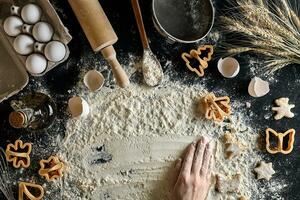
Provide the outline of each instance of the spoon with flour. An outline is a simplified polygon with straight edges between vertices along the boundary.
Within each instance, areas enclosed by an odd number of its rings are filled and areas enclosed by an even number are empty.
[[[163,74],[162,68],[159,61],[158,60],[152,52],[150,48],[145,30],[142,17],[141,10],[139,5],[138,0],[131,0],[132,5],[134,12],[140,35],[144,50],[142,62],[142,68],[144,79],[147,85],[152,86],[156,86],[160,84],[162,80],[164,75]]]

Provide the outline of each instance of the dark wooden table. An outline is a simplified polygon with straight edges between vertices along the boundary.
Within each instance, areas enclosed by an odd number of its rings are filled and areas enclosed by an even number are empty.
[[[271,84],[271,91],[267,96],[255,99],[250,97],[247,92],[248,84],[251,78],[248,56],[242,55],[237,57],[241,62],[241,72],[235,79],[226,79],[221,76],[216,69],[216,63],[215,61],[207,71],[205,80],[199,78],[187,70],[180,57],[181,53],[195,47],[195,44],[188,45],[176,44],[168,44],[160,34],[155,29],[153,25],[151,11],[151,0],[140,1],[142,9],[147,32],[151,42],[150,46],[161,62],[165,72],[171,74],[171,80],[179,80],[188,85],[192,84],[201,83],[206,84],[211,91],[222,89],[234,100],[247,101],[252,104],[251,109],[245,112],[254,113],[249,123],[258,129],[261,135],[267,127],[271,127],[280,131],[284,131],[290,128],[296,129],[296,135],[293,153],[286,155],[272,155],[262,152],[265,160],[272,162],[277,172],[274,176],[275,179],[283,180],[290,185],[280,194],[284,199],[291,200],[300,200],[300,123],[299,119],[300,109],[300,66],[289,66],[273,75],[275,80]],[[8,100],[0,104],[0,130],[1,136],[0,143],[1,147],[5,148],[7,144],[18,138],[37,144],[32,163],[36,163],[42,156],[47,157],[58,149],[53,140],[58,134],[64,135],[65,127],[68,116],[66,109],[66,103],[69,97],[75,94],[72,89],[80,78],[79,74],[81,70],[94,68],[94,63],[81,63],[85,60],[96,60],[102,64],[106,62],[99,56],[93,53],[67,1],[53,0],[55,6],[59,15],[64,23],[69,29],[73,39],[69,46],[71,53],[70,57],[67,62],[53,70],[43,77],[39,78],[35,78],[31,77],[30,83],[22,92]],[[9,100],[14,99],[31,91],[43,91],[45,88],[57,104],[59,110],[56,121],[52,127],[48,130],[35,133],[30,133],[24,130],[17,130],[10,127],[8,123],[8,115],[11,111],[9,104]],[[115,46],[118,52],[118,56],[122,64],[126,66],[129,53],[136,56],[142,55],[142,47],[138,33],[133,13],[131,8],[130,1],[120,1],[102,0],[101,3],[119,37],[119,41]],[[296,115],[293,119],[284,119],[276,122],[272,117],[267,120],[264,116],[272,112],[268,108],[273,104],[275,99],[281,97],[289,97],[291,102],[296,104],[294,111]],[[38,164],[33,164],[30,169],[21,175],[19,173],[16,178],[25,177],[33,177],[41,183],[45,181],[34,175],[38,168]],[[141,76],[138,73],[131,78],[133,82],[141,82]],[[174,67],[166,66],[166,60],[172,60]],[[265,199],[274,199],[270,193],[265,195]],[[222,6],[222,0],[217,6],[217,12]],[[258,183],[264,185],[263,180]],[[17,191],[17,185],[14,190]],[[104,72],[105,75],[109,74]]]

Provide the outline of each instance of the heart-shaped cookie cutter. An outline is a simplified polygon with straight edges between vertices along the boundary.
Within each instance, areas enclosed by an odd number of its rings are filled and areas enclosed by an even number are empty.
[[[295,134],[295,130],[294,129],[290,129],[283,133],[276,132],[276,131],[270,128],[267,128],[266,131],[266,149],[269,153],[273,154],[280,153],[284,154],[288,154],[293,150],[294,138]],[[271,147],[270,140],[270,134],[273,134],[277,139],[277,146],[275,147]],[[288,137],[288,143],[286,148],[284,148],[284,143],[283,141],[285,137]]]

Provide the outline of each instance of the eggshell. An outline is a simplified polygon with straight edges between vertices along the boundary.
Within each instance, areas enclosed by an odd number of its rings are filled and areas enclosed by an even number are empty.
[[[45,47],[44,53],[46,57],[49,61],[55,62],[59,62],[60,61],[65,57],[66,53],[66,48],[64,44],[58,41],[50,41]]]
[[[28,35],[22,34],[18,36],[17,36],[14,41],[13,45],[16,52],[22,55],[27,55],[33,52],[34,39],[30,36]]]
[[[248,93],[253,97],[261,97],[266,95],[270,91],[269,84],[268,82],[264,81],[261,79],[257,77],[253,77],[248,87]]]
[[[104,79],[103,75],[99,72],[95,70],[91,70],[87,72],[84,77],[84,84],[87,88],[93,92],[97,91],[102,88],[105,79]]]
[[[240,70],[240,66],[238,62],[235,58],[231,57],[227,57],[223,59],[221,58],[218,62],[218,69],[221,74],[225,77],[227,78],[231,78],[236,77]]]
[[[54,31],[52,27],[49,23],[43,22],[39,22],[33,26],[33,28],[32,33],[34,38],[39,42],[49,42],[51,40],[54,33]]]
[[[78,118],[82,117],[83,118],[87,117],[90,111],[89,105],[88,104],[83,98],[79,97],[73,97],[69,99],[68,103],[68,107],[70,112],[72,116],[72,118]]]
[[[22,19],[16,16],[11,16],[7,18],[6,18],[3,25],[4,31],[5,31],[7,35],[14,37],[20,34],[22,31],[23,22]]]
[[[31,55],[27,57],[26,62],[26,68],[29,73],[34,74],[39,74],[45,71],[47,67],[47,61],[46,59],[43,55],[39,54],[38,54],[34,53],[36,54],[31,54]]]
[[[41,20],[42,15],[42,11],[40,7],[35,4],[34,4],[31,3],[24,6],[21,11],[21,16],[24,21],[29,24],[34,24]]]

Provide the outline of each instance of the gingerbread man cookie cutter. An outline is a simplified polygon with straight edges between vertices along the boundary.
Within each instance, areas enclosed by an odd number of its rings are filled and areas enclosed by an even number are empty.
[[[40,167],[41,167],[38,173],[40,174],[38,175],[45,177],[47,181],[52,181],[63,176],[64,165],[57,156],[51,156],[46,160],[41,160],[40,163]]]
[[[295,130],[294,129],[290,129],[288,130],[284,133],[279,133],[274,130],[270,128],[267,128],[266,131],[266,149],[269,153],[273,154],[280,153],[284,154],[288,154],[293,150],[294,138],[295,134]],[[270,140],[270,134],[273,134],[277,139],[277,146],[275,147],[271,147]],[[288,137],[287,147],[284,147],[284,139],[286,137]]]
[[[199,107],[201,112],[204,113],[206,119],[211,119],[217,122],[221,122],[223,121],[225,117],[229,116],[231,113],[230,98],[227,96],[220,97],[216,97],[213,93],[209,93],[201,99],[199,103]]]
[[[30,165],[30,154],[32,149],[32,145],[29,143],[22,143],[24,142],[20,140],[16,140],[15,143],[16,144],[8,144],[6,150],[6,159],[8,162],[12,162],[14,167],[16,168],[25,167],[23,168],[28,168]]]
[[[20,182],[19,185],[19,192],[18,199],[21,200],[29,199],[30,200],[40,200],[42,199],[44,195],[44,191],[43,187],[37,184],[30,183],[24,182]],[[34,192],[35,194],[32,193]]]
[[[199,77],[203,77],[204,75],[204,68],[205,70],[208,66],[208,61],[210,61],[212,57],[213,53],[213,46],[211,45],[203,45],[205,46],[200,46],[197,50],[193,49],[188,53],[184,52],[181,56],[184,61],[185,61],[186,65],[190,71],[195,72]],[[196,68],[192,67],[190,61],[191,59],[195,59],[199,62],[199,66]],[[208,52],[206,57],[201,58],[200,56],[204,50]]]

